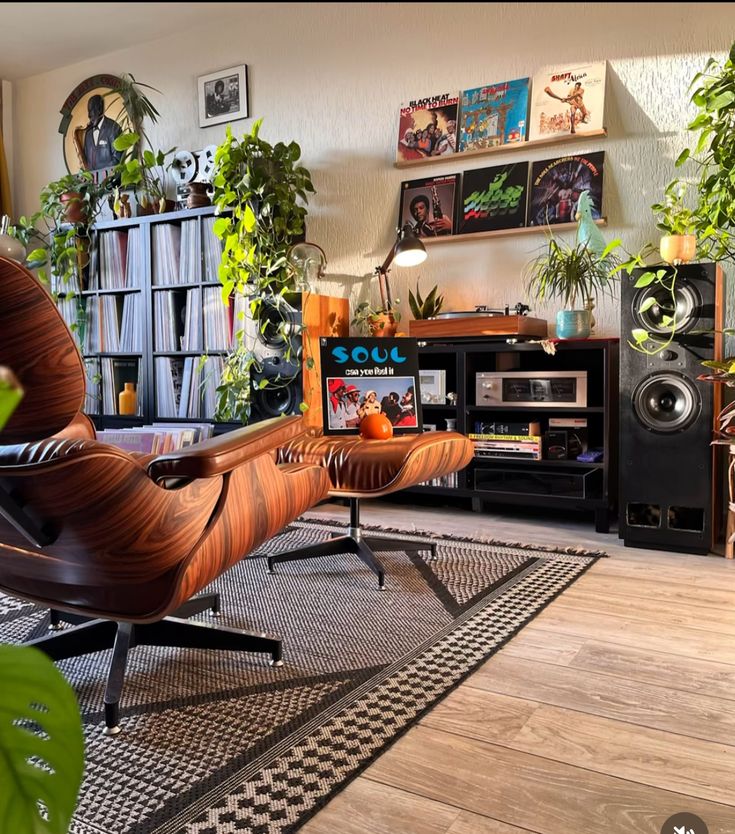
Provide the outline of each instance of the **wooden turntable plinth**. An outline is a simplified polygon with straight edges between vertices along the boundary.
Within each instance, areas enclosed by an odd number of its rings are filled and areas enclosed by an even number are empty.
[[[546,320],[520,315],[502,315],[496,316],[479,315],[463,317],[438,319],[412,320],[409,324],[409,336],[419,338],[483,336],[514,337],[520,336],[527,337],[548,338],[548,328]]]

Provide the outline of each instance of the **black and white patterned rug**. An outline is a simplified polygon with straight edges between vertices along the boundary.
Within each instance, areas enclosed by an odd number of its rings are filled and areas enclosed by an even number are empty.
[[[215,834],[241,831],[250,834],[285,834],[296,830],[422,715],[496,651],[603,554],[539,548],[507,543],[436,537],[437,553],[382,552],[388,589],[378,593],[376,578],[355,556],[343,555],[278,565],[278,575],[267,576],[264,558],[245,559],[212,586],[223,595],[222,624],[283,635],[285,666],[271,669],[263,656],[139,646],[130,654],[122,705],[121,735],[104,737],[101,705],[110,652],[59,662],[78,694],[86,728],[86,773],[71,834]],[[48,616],[42,609],[0,595],[0,642],[20,642],[44,632]],[[317,541],[341,529],[328,521],[298,521],[264,548],[272,553]],[[427,536],[403,532],[405,538],[424,541]]]

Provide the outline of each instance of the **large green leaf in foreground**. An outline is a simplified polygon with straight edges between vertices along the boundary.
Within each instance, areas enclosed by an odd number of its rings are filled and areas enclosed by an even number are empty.
[[[67,834],[83,773],[84,763],[84,746],[79,710],[74,692],[52,662],[37,649],[0,645],[0,832],[6,834]]]

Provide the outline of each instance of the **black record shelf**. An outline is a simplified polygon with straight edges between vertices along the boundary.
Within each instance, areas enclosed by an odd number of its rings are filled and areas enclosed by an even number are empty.
[[[542,432],[548,429],[548,418],[562,416],[586,418],[590,448],[603,448],[604,459],[598,463],[572,460],[540,460],[475,457],[467,467],[456,475],[456,486],[422,484],[404,491],[416,497],[453,498],[471,502],[472,510],[482,511],[486,505],[496,504],[576,510],[592,512],[598,532],[608,532],[611,518],[616,511],[617,455],[618,339],[595,339],[556,341],[556,355],[546,354],[538,343],[524,342],[509,344],[505,340],[474,338],[456,340],[446,339],[421,340],[419,344],[419,363],[422,370],[445,371],[446,389],[457,393],[456,404],[422,403],[423,422],[436,424],[438,430],[446,429],[446,419],[453,420],[457,431],[466,435],[474,432],[474,422],[485,419],[522,422],[536,420],[542,423]],[[587,405],[579,407],[553,406],[476,405],[476,373],[498,371],[508,367],[525,372],[585,371],[587,379]]]

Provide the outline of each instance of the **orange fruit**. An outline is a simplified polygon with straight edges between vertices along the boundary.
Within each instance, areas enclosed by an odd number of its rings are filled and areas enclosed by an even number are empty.
[[[393,427],[389,419],[383,413],[375,413],[366,416],[360,423],[360,435],[365,439],[387,440],[393,436]]]

